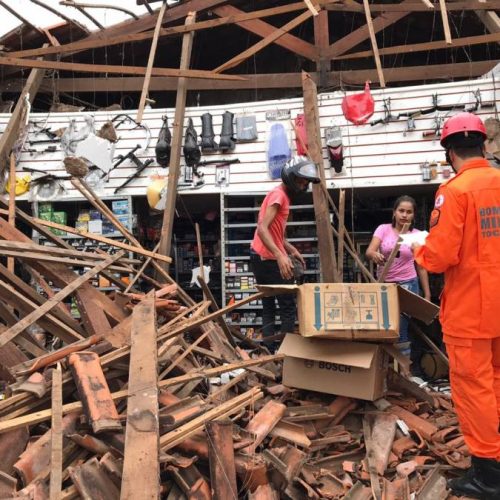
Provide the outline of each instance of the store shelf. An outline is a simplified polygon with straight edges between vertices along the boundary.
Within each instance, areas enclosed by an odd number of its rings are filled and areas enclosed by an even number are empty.
[[[249,207],[228,207],[224,208],[224,212],[235,212],[233,213],[240,212],[258,212],[260,209],[260,203],[259,206]],[[312,205],[291,205],[290,208],[291,210],[300,209],[313,209],[314,205],[310,204]]]

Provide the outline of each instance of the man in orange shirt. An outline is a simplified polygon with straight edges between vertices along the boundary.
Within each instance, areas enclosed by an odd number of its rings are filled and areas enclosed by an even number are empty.
[[[456,173],[455,177],[442,184],[437,192],[430,222],[430,232],[423,247],[414,245],[415,261],[430,272],[445,274],[445,284],[441,300],[440,318],[450,363],[450,379],[453,399],[463,435],[472,456],[472,466],[464,477],[450,481],[449,485],[455,495],[486,499],[500,499],[500,439],[499,426],[500,404],[500,320],[497,315],[500,311],[500,171],[491,167],[484,155],[485,127],[480,118],[470,113],[461,113],[447,120],[442,130],[441,145],[445,148],[447,159]]]
[[[291,200],[302,193],[306,192],[310,183],[318,183],[320,179],[316,165],[304,156],[295,156],[283,168],[281,173],[282,183],[270,191],[266,196],[259,211],[257,227],[250,249],[250,263],[257,282],[262,285],[287,284],[293,283],[294,273],[294,266],[290,257],[294,257],[305,268],[305,262],[299,251],[290,243],[286,239],[285,234]],[[277,295],[280,310],[281,328],[281,333],[290,333],[295,329],[296,308],[294,295]],[[275,334],[275,297],[263,297],[263,333],[264,341]]]

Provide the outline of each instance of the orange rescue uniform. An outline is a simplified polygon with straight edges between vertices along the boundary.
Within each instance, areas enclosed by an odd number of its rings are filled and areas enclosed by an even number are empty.
[[[500,436],[499,432],[500,400],[500,171],[490,166],[487,160],[477,158],[466,161],[457,175],[438,189],[430,222],[430,231],[425,244],[415,251],[415,261],[430,272],[445,273],[445,284],[441,299],[440,318],[450,362],[450,379],[453,398],[464,438],[472,455],[479,457],[500,460]]]

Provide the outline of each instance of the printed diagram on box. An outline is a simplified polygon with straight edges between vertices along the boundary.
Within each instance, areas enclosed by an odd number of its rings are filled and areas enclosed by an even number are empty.
[[[347,325],[359,324],[361,328],[374,329],[388,329],[390,325],[389,322],[389,312],[387,292],[385,287],[382,287],[380,294],[376,292],[352,292],[347,291],[337,292],[321,292],[320,287],[316,287],[314,295],[315,305],[315,328],[318,330],[322,328],[327,329],[334,329]]]

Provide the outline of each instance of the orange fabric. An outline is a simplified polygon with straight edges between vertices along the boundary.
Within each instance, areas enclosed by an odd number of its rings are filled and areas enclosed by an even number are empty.
[[[461,338],[493,338],[500,337],[500,322],[497,316],[500,310],[500,171],[490,166],[487,160],[481,158],[468,160],[457,175],[449,181],[441,185],[436,195],[435,206],[431,216],[430,229],[425,245],[415,251],[415,261],[429,271],[436,273],[445,273],[445,285],[441,299],[440,319],[444,333],[448,336],[455,336]]]
[[[287,255],[284,245],[286,224],[288,219],[290,206],[290,201],[284,185],[281,184],[270,191],[263,200],[258,217],[258,223],[260,223],[264,217],[267,207],[275,204],[279,206],[278,211],[274,219],[269,226],[269,231],[275,244],[282,253]],[[251,248],[264,259],[276,260],[276,258],[263,243],[256,230],[251,244]]]
[[[500,338],[490,339],[482,339],[460,338],[452,336],[445,336],[444,340],[446,344],[450,365],[450,378],[453,400],[464,439],[472,455],[483,458],[493,458],[500,462],[500,435],[499,431],[500,415]]]

